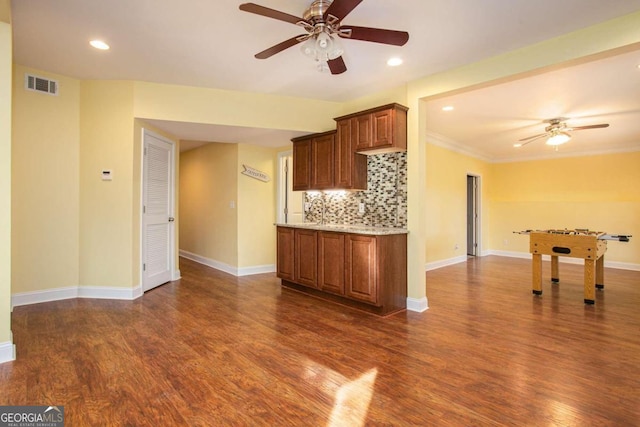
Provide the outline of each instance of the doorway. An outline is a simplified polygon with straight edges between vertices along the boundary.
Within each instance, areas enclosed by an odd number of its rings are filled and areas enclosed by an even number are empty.
[[[480,202],[480,176],[469,174],[467,176],[467,255],[472,256],[478,256],[480,253]]]
[[[293,156],[292,151],[278,153],[278,189],[277,220],[278,223],[300,223],[304,221],[303,210],[303,200],[304,192],[300,191],[293,191]]]
[[[160,285],[171,281],[175,270],[175,227],[174,216],[175,174],[174,170],[175,146],[173,142],[144,129],[143,135],[142,218],[141,225],[142,283],[143,291],[147,291]]]

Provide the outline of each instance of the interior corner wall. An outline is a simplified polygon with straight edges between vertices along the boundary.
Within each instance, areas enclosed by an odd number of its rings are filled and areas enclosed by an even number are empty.
[[[140,285],[132,274],[134,259],[132,242],[134,238],[132,215],[135,204],[140,202],[133,197],[134,161],[134,147],[133,82],[119,81],[82,81],[80,101],[80,235],[79,277],[80,286],[99,287],[121,287],[128,288]],[[112,170],[112,181],[101,181],[101,171],[106,169]]]
[[[481,160],[431,144],[426,144],[426,264],[450,260],[467,254],[466,246],[467,240],[467,174],[480,175],[481,191],[481,251],[484,252],[487,248],[490,230],[488,219],[489,203],[487,199],[487,190],[491,185],[490,181],[489,164]]]
[[[491,205],[490,226],[491,231],[489,244],[492,250],[529,253],[529,239],[525,236],[514,235],[513,231],[532,229],[546,229],[583,228],[617,234],[630,234],[634,236],[628,243],[609,242],[605,260],[609,262],[625,263],[640,269],[640,239],[636,239],[640,234],[640,152],[633,152],[520,162],[493,164],[491,184],[488,191]]]
[[[180,250],[196,256],[224,270],[236,271],[238,264],[238,152],[238,144],[209,143],[198,148],[181,153],[179,169],[179,203],[180,221],[179,226]]]
[[[12,136],[12,293],[15,294],[61,288],[77,287],[79,283],[79,117],[80,82],[75,79],[28,68],[20,65],[14,65]],[[58,81],[59,92],[56,96],[24,89],[25,73]]]
[[[239,144],[238,149],[238,268],[257,268],[262,267],[262,271],[267,270],[275,271],[276,257],[276,239],[274,223],[276,222],[276,211],[277,157],[278,149],[247,144]],[[253,168],[268,175],[270,180],[265,182],[240,173],[244,170],[243,165]]]
[[[12,117],[12,32],[11,25],[3,20],[8,20],[6,16],[0,16],[0,363],[14,359],[11,329],[11,139]],[[10,4],[5,0],[0,0],[0,6],[6,15]]]

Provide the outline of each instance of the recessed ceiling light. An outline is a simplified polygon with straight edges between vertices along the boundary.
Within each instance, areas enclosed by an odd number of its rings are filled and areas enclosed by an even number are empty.
[[[102,50],[107,50],[111,47],[108,44],[103,41],[99,40],[92,40],[91,42],[90,40],[90,45],[97,49]]]
[[[443,108],[442,106],[442,111],[453,111],[454,109],[454,107],[452,106],[444,106]]]
[[[517,143],[513,145],[515,148],[518,148],[522,146],[522,145],[521,143]]]
[[[392,58],[391,58],[387,61],[387,65],[390,66],[398,66],[402,64],[403,62],[404,61],[400,58],[396,57]]]

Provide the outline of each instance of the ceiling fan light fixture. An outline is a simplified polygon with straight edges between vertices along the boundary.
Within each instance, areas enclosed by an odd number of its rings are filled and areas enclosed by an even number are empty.
[[[555,146],[563,144],[567,142],[571,139],[571,135],[565,132],[553,132],[551,136],[547,139],[546,144],[551,146]]]
[[[344,52],[342,45],[338,38],[326,31],[321,31],[309,37],[301,46],[301,50],[304,55],[320,63],[326,63],[326,62],[340,57]],[[320,66],[317,68],[324,70],[325,67]]]

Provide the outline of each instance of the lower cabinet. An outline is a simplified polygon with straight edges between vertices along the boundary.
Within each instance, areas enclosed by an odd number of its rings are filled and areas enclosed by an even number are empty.
[[[345,234],[319,231],[318,236],[318,287],[323,291],[341,295],[345,295]]]
[[[317,288],[317,231],[305,229],[294,229],[294,282],[313,288]]]
[[[283,279],[290,280],[294,280],[294,265],[295,267],[294,258],[294,233],[295,229],[284,227],[277,227],[277,276]]]
[[[282,280],[282,284],[313,295],[382,315],[389,314],[406,308],[407,286],[407,257],[406,234],[380,235],[369,235],[320,231],[309,229],[278,227],[278,275]],[[287,273],[291,270],[293,264],[293,276]]]
[[[374,304],[378,304],[378,284],[377,275],[378,269],[376,245],[377,241],[376,236],[347,234],[345,251],[346,269],[346,294],[348,297],[360,300]]]

